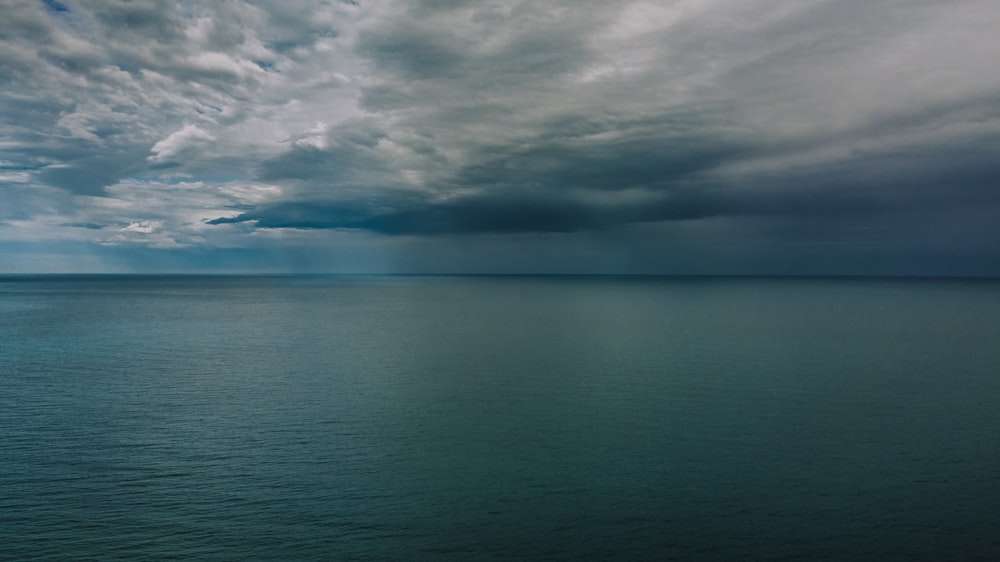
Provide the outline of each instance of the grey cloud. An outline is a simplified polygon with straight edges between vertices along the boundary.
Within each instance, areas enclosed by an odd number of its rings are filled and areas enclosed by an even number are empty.
[[[234,108],[248,98],[248,88],[258,77],[250,58],[269,59],[268,51],[245,33],[258,15],[251,6],[232,2],[185,8],[170,2],[103,0],[85,3],[67,3],[64,9],[39,3],[16,2],[3,9],[12,16],[0,24],[0,50],[19,54],[0,64],[6,87],[0,94],[0,132],[10,139],[5,152],[43,162],[36,174],[37,181],[78,194],[103,195],[106,187],[126,177],[181,167],[182,161],[146,161],[149,149],[189,122],[202,123],[210,126],[239,114]],[[202,154],[184,153],[187,160],[203,162]],[[232,157],[220,161],[232,165]],[[191,15],[205,18],[192,21]]]
[[[386,138],[387,133],[371,120],[358,119],[342,123],[328,131],[318,131],[308,136],[293,141],[294,146],[285,153],[261,163],[258,170],[258,178],[264,181],[295,180],[309,181],[324,187],[371,177],[388,171],[391,165],[375,150],[380,140]]]
[[[621,137],[610,140],[592,140],[586,135],[564,134],[559,138],[544,138],[539,142],[530,142],[500,149],[500,156],[489,156],[458,171],[454,182],[466,185],[537,185],[549,190],[572,188],[615,190],[639,187],[650,188],[665,187],[699,172],[709,171],[720,164],[754,151],[746,140],[672,133],[668,130],[651,134],[646,131],[622,131],[611,128],[601,132]]]
[[[368,57],[381,69],[397,72],[407,79],[419,79],[457,77],[465,58],[461,54],[471,46],[462,45],[453,38],[442,34],[442,30],[421,30],[410,25],[401,27],[371,32],[362,35],[359,44],[359,52]]]
[[[530,3],[521,3],[508,10],[500,10],[488,3],[471,7],[451,4],[446,10],[442,5],[422,3],[416,7],[361,35],[357,45],[358,53],[374,62],[380,74],[391,73],[405,80],[444,79],[447,87],[463,90],[479,90],[500,85],[517,86],[533,79],[546,79],[579,68],[594,56],[587,42],[588,33],[611,11],[600,4],[578,4],[577,9],[558,14],[545,7],[532,7]]]
[[[327,15],[332,14],[341,14],[352,7],[353,2],[340,2],[344,8],[338,8],[335,2],[318,2],[311,0],[258,0],[251,3],[264,13],[267,24],[257,31],[269,47],[285,56],[296,56],[294,51],[314,44],[317,40],[335,37],[341,33],[339,26],[331,24]]]
[[[75,228],[79,228],[91,230],[100,230],[108,226],[96,223],[63,223],[58,226],[62,226]]]
[[[415,244],[414,237],[441,248],[451,240],[528,236],[613,246],[624,232],[672,237],[673,251],[687,256],[727,242],[744,259],[776,264],[781,248],[853,248],[873,261],[873,246],[914,256],[933,246],[940,264],[948,250],[1000,256],[990,238],[1000,220],[998,75],[993,70],[1000,48],[990,24],[1000,13],[992,0],[845,3],[756,0],[664,3],[643,1],[443,2],[432,0],[368,3],[297,0],[168,3],[111,1],[46,3],[0,1],[5,16],[0,23],[0,161],[14,161],[19,185],[0,192],[0,205],[18,205],[17,221],[44,212],[44,206],[24,203],[24,190],[62,191],[51,225],[97,225],[114,223],[107,211],[72,211],[90,196],[122,199],[129,182],[163,181],[155,195],[179,208],[158,234],[185,242],[253,247],[277,228],[301,229],[294,236],[383,236],[385,245]],[[199,203],[194,191],[172,193],[171,182],[191,180],[214,197]],[[157,218],[123,217],[116,225]],[[736,239],[749,231],[754,244]]]
[[[179,40],[183,35],[183,28],[176,4],[168,2],[159,2],[155,0],[94,0],[89,7],[96,18],[103,26],[103,31],[131,37],[140,37],[159,42],[167,42]]]
[[[47,167],[39,172],[39,179],[53,186],[65,189],[76,194],[91,195],[102,195],[106,187],[142,169],[136,164],[142,162],[143,152],[133,152],[130,158],[128,154],[89,155],[84,158],[63,164]]]
[[[285,180],[302,180],[324,185],[329,185],[349,181],[359,173],[353,166],[360,161],[372,161],[371,157],[362,149],[351,147],[333,150],[325,150],[308,146],[294,148],[278,157],[265,161],[260,167],[258,178],[264,181]]]
[[[51,37],[50,28],[45,11],[42,4],[22,2],[15,0],[5,0],[0,3],[5,16],[0,23],[0,40],[10,40],[14,38],[37,38],[43,41]]]

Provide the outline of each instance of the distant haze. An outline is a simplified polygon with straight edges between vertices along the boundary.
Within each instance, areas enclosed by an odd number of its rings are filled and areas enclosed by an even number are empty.
[[[831,0],[523,1],[248,1],[0,0],[0,272],[391,272],[1000,275],[1000,4],[994,0],[835,1]]]

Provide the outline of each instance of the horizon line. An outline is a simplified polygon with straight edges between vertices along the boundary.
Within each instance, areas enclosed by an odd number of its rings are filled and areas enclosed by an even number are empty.
[[[782,274],[778,273],[576,273],[572,272],[552,273],[510,272],[199,272],[30,272],[0,273],[0,279],[21,278],[105,278],[113,277],[134,278],[202,277],[207,278],[316,278],[351,277],[502,277],[627,278],[649,278],[708,279],[712,278],[747,279],[853,279],[857,280],[872,279],[917,280],[963,280],[1000,281],[1000,275],[895,274],[857,274],[847,273],[821,274],[799,273]]]

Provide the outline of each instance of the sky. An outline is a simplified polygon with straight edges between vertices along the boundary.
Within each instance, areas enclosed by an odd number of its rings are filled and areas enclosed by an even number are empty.
[[[690,0],[662,1],[258,0],[252,1],[0,0],[0,273],[96,272],[793,274],[997,276],[1000,268],[1000,4],[995,0]]]

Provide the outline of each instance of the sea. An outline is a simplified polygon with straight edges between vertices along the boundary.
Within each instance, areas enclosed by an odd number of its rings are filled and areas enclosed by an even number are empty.
[[[28,276],[0,276],[0,560],[1000,560],[1000,281],[973,279],[539,276]]]

